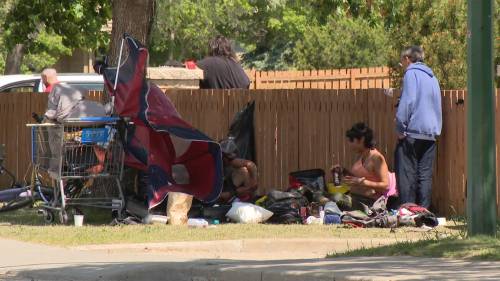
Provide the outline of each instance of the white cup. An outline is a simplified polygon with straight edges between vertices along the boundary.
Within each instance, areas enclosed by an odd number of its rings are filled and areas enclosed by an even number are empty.
[[[441,226],[446,225],[447,221],[446,223],[446,218],[444,217],[439,217],[437,218],[438,222],[438,225]]]
[[[80,227],[84,225],[83,224],[84,216],[82,215],[74,215],[74,224],[76,227]]]

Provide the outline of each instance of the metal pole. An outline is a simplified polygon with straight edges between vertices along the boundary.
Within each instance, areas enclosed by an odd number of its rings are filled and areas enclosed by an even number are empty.
[[[468,62],[467,97],[467,212],[468,234],[472,236],[482,234],[496,236],[496,217],[497,213],[496,196],[496,162],[495,123],[495,96],[493,75],[494,71],[493,62],[493,36],[492,32],[493,20],[493,0],[468,0],[468,41],[467,56]]]
[[[116,91],[118,81],[120,66],[121,68],[121,62],[123,49],[124,43],[124,38],[122,38],[121,43],[121,45],[119,53],[118,63],[116,72],[115,81],[114,85],[113,90]]]

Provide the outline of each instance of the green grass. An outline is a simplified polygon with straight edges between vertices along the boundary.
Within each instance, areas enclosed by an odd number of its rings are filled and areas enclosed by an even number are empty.
[[[70,246],[94,244],[155,242],[184,241],[198,241],[244,239],[257,239],[261,238],[272,239],[305,238],[323,239],[328,238],[385,238],[402,240],[417,239],[423,238],[427,235],[410,228],[397,229],[393,232],[389,229],[353,229],[340,226],[298,225],[250,225],[234,224],[220,225],[214,228],[190,228],[182,226],[156,225],[133,225],[111,226],[106,225],[111,220],[108,213],[97,212],[90,216],[86,211],[86,225],[80,228],[60,225],[45,225],[41,219],[32,208],[0,215],[0,237],[52,245]],[[443,229],[442,232],[453,232],[456,230]]]
[[[500,239],[491,237],[481,236],[463,239],[458,236],[444,238],[430,238],[417,241],[403,241],[391,245],[373,248],[363,248],[358,250],[354,250],[339,254],[328,255],[331,259],[333,257],[358,256],[404,256],[427,257],[454,258],[478,260],[489,260],[496,261],[500,260]]]
[[[497,224],[497,238],[486,236],[476,236],[467,238],[466,224],[463,218],[458,217],[453,219],[451,223],[454,225],[447,228],[454,230],[446,235],[438,231],[428,232],[423,239],[410,241],[409,239],[404,239],[396,243],[390,245],[377,247],[366,247],[337,254],[332,254],[328,256],[330,258],[351,256],[349,257],[362,256],[404,256],[427,257],[450,258],[476,260],[481,260],[500,261],[500,220]]]

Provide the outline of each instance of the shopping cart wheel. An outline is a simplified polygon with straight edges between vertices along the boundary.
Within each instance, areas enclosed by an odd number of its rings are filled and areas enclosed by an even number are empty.
[[[53,223],[55,220],[55,216],[53,212],[54,211],[48,210],[43,210],[43,216],[44,222],[49,223]]]
[[[59,214],[59,219],[61,224],[68,224],[69,218],[68,220],[68,215],[66,211],[67,210],[61,210]]]

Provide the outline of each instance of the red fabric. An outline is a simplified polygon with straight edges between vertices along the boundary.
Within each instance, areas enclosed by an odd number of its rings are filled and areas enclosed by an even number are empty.
[[[161,203],[170,191],[189,193],[201,201],[210,202],[217,200],[222,190],[223,175],[222,170],[222,155],[218,144],[183,120],[168,97],[155,85],[145,80],[145,71],[148,58],[148,50],[133,38],[125,36],[130,55],[120,68],[116,90],[113,90],[116,73],[116,69],[99,67],[95,68],[103,71],[106,88],[115,98],[114,103],[115,112],[121,117],[129,117],[134,124],[133,128],[129,125],[126,147],[126,156],[125,163],[129,166],[148,172],[150,184],[148,191],[149,207],[151,208]],[[171,135],[176,136],[180,144],[179,149],[187,148],[185,152],[178,151],[172,142]],[[176,175],[172,174],[173,164],[183,172]]]
[[[55,83],[47,85],[49,86],[45,85],[46,86],[44,92],[46,93],[50,93],[55,85],[60,83],[58,81]]]
[[[427,209],[423,207],[413,203],[404,203],[406,204],[402,204],[399,209],[401,209],[400,210],[404,208],[413,213],[414,214],[425,213],[429,213],[431,212]]]

